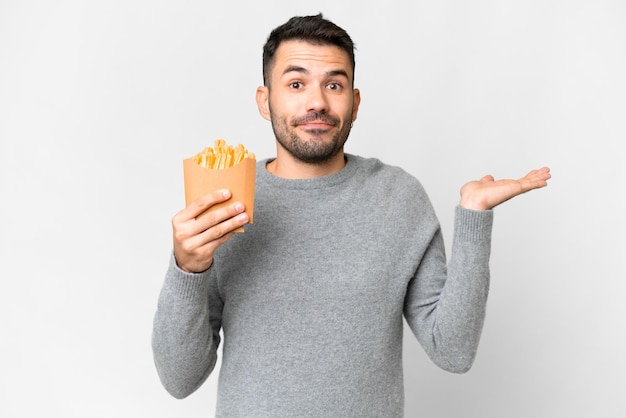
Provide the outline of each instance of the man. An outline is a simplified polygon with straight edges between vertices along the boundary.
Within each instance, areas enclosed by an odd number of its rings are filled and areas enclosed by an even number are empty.
[[[155,361],[163,385],[174,397],[183,398],[199,388],[216,364],[216,352],[223,330],[223,356],[218,385],[217,416],[242,417],[366,417],[399,417],[403,415],[402,336],[404,317],[429,356],[442,369],[460,373],[469,370],[474,360],[484,320],[489,281],[489,260],[493,207],[521,193],[547,185],[549,169],[534,170],[519,180],[495,180],[490,175],[464,185],[455,215],[455,229],[450,261],[447,265],[441,228],[421,183],[401,169],[346,153],[342,150],[358,111],[361,96],[354,86],[353,43],[346,32],[320,15],[293,18],[273,31],[264,47],[263,63],[264,85],[257,90],[256,99],[261,115],[272,122],[277,144],[277,158],[258,162],[254,224],[247,225],[243,235],[230,232],[249,221],[241,203],[235,202],[205,217],[195,218],[208,208],[231,197],[227,190],[219,190],[200,198],[172,218],[174,249],[154,320],[153,345]]]

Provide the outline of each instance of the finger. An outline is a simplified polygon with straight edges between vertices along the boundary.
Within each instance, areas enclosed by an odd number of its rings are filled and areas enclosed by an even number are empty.
[[[201,230],[192,231],[189,224],[198,224],[194,219],[183,223],[180,229],[174,231],[174,249],[175,255],[180,267],[189,271],[201,271],[209,267],[207,261],[212,259],[213,252],[223,243],[232,236],[234,230],[249,222],[248,214],[242,212],[235,215]],[[220,210],[221,215],[229,211]]]
[[[196,248],[205,244],[207,239],[199,237],[199,235],[221,223],[245,211],[245,206],[240,202],[236,202],[205,213],[198,217],[177,224],[173,222],[174,237],[175,241],[183,243],[191,248]],[[220,227],[215,233],[215,239],[228,232],[228,230],[223,230],[224,227]]]
[[[245,207],[240,201],[235,203],[226,205],[207,212],[196,217],[188,219],[189,213],[195,213],[195,210],[186,211],[184,210],[180,212],[173,218],[172,223],[173,234],[175,243],[179,243],[187,248],[194,249],[205,243],[200,242],[195,237],[210,228],[221,222],[245,211]],[[198,204],[198,208],[204,208],[204,205]],[[199,203],[197,200],[194,204]]]
[[[531,175],[519,180],[518,182],[522,187],[523,192],[528,191],[548,186],[547,180],[551,177],[545,172],[541,173],[535,173]]]
[[[221,223],[245,211],[245,206],[240,202],[234,202],[233,204],[229,204],[212,210],[203,214],[194,220],[194,226],[197,230],[198,234]]]
[[[236,214],[222,221],[205,230],[197,236],[201,245],[215,241],[219,244],[229,238],[236,229],[248,223],[249,219],[248,214],[244,212]]]
[[[223,243],[229,239],[237,228],[247,223],[249,219],[247,213],[241,213],[231,217],[187,238],[184,242],[181,242],[181,246],[188,255],[194,253],[202,258],[206,254],[211,254]]]
[[[180,222],[182,222],[196,218],[214,205],[228,200],[231,196],[231,192],[227,189],[222,189],[207,194],[199,198],[192,202],[186,207],[175,215],[175,219]]]
[[[549,179],[551,176],[549,167],[541,167],[543,168],[533,170],[528,173],[525,177],[532,178],[536,178]]]
[[[542,179],[547,180],[551,178],[550,168],[548,167],[544,167],[538,170],[538,174]]]
[[[231,198],[231,194],[230,190],[226,189],[217,190],[200,197],[191,203],[188,207],[188,213],[192,218],[196,218],[201,215],[207,210],[211,207],[219,203],[226,201]]]

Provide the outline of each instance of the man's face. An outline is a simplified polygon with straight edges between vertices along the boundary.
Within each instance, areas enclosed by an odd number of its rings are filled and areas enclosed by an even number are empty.
[[[360,98],[358,90],[352,88],[353,71],[347,53],[338,47],[327,45],[315,45],[302,41],[287,41],[280,44],[276,52],[269,87],[265,88],[267,113],[261,112],[271,120],[273,129],[279,145],[293,157],[306,163],[320,163],[329,161],[341,151],[348,137],[352,123],[356,118]]]

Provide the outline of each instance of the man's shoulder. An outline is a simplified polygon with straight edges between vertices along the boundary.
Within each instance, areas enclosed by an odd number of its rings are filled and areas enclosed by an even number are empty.
[[[370,202],[378,201],[386,203],[381,206],[396,210],[409,220],[410,216],[405,215],[409,213],[423,218],[425,213],[433,213],[429,197],[421,183],[417,178],[402,167],[386,163],[377,158],[369,158],[358,156],[348,156],[359,168],[355,177],[363,190],[367,191],[366,195]]]
[[[351,154],[347,154],[348,162],[356,165],[361,173],[369,175],[364,178],[384,179],[396,182],[418,185],[420,184],[417,178],[402,167],[386,163],[375,157],[365,157]]]

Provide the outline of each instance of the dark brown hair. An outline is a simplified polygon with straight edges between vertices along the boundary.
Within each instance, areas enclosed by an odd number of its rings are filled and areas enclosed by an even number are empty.
[[[282,42],[292,40],[299,40],[308,42],[315,45],[333,45],[339,47],[347,53],[352,66],[353,78],[354,79],[355,60],[354,53],[355,46],[352,40],[346,31],[332,22],[324,18],[321,14],[310,16],[299,16],[293,17],[283,24],[274,29],[270,34],[263,48],[263,81],[265,86],[269,86],[270,76],[274,61],[275,53]]]

